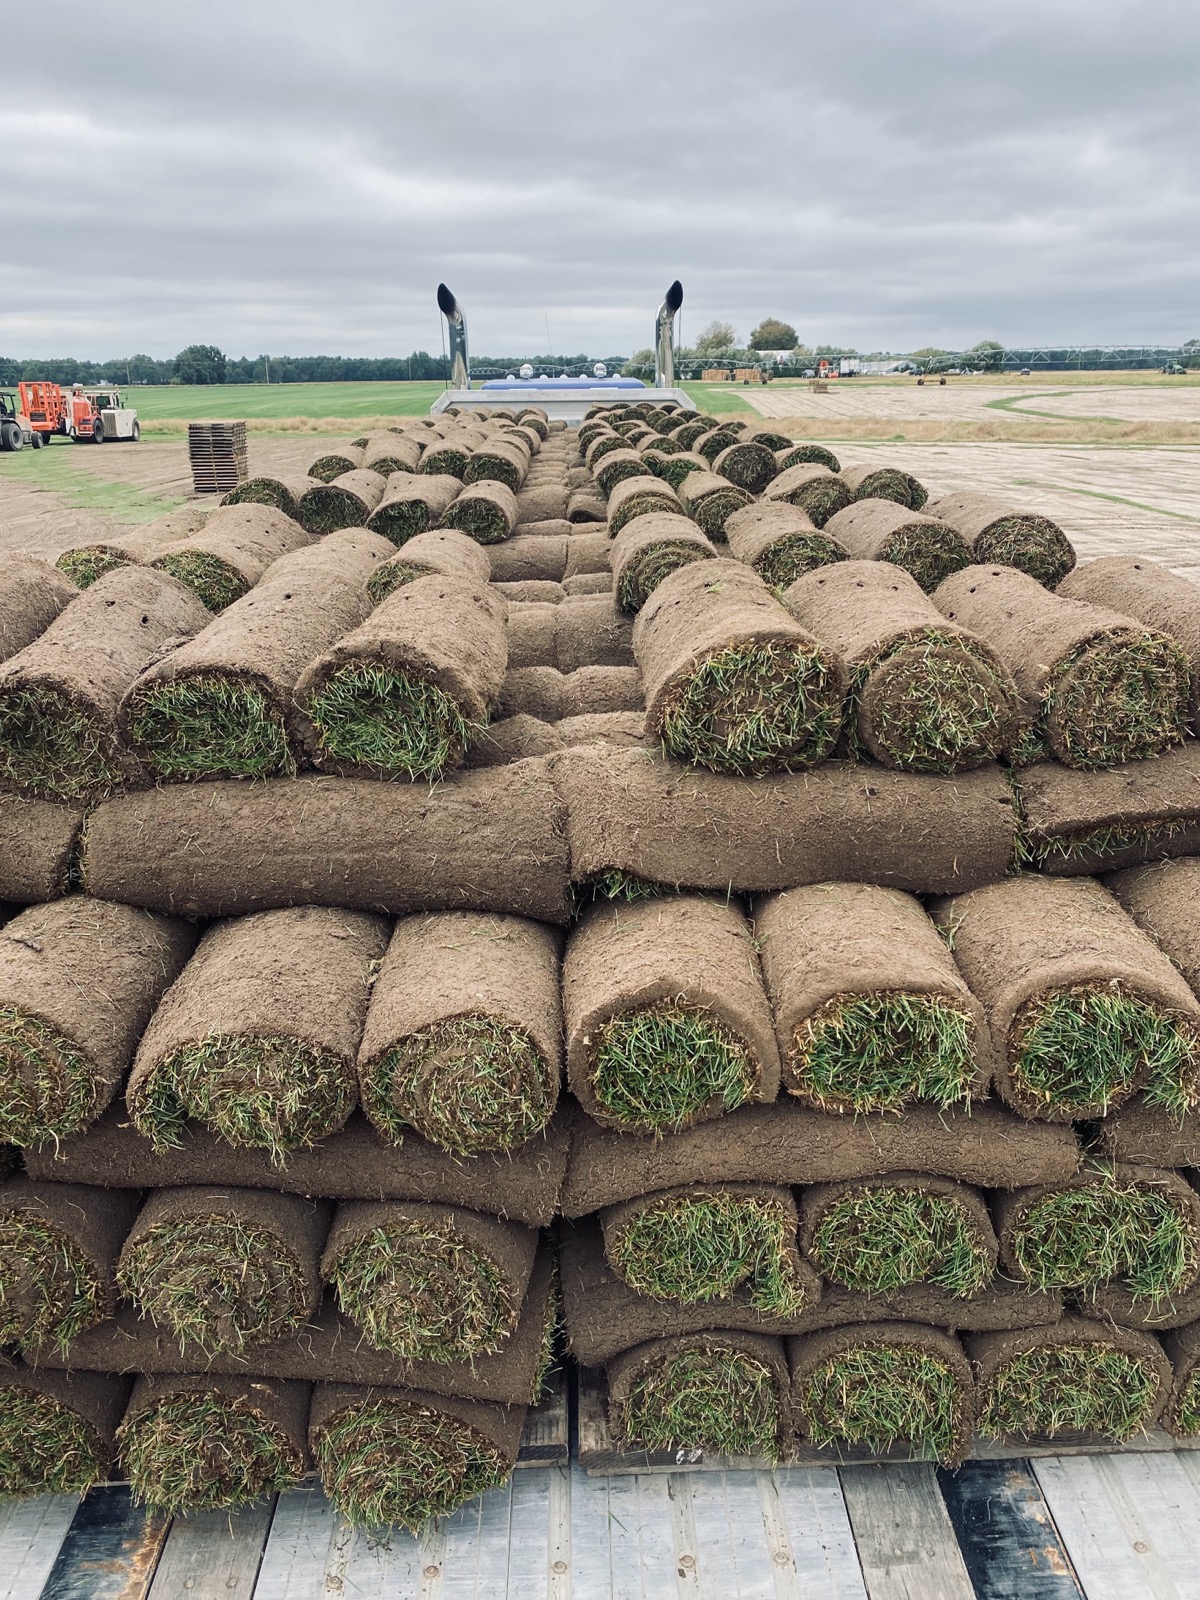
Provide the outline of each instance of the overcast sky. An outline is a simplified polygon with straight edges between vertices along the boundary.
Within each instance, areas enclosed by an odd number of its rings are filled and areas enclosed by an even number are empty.
[[[436,0],[223,0],[5,6],[0,46],[5,108],[0,163],[0,355],[104,358],[136,352],[168,357],[189,342],[215,342],[231,354],[393,354],[442,347],[433,291],[443,277],[465,305],[474,352],[529,353],[552,350],[606,355],[650,345],[654,310],[673,276],[684,282],[683,340],[714,316],[732,321],[742,338],[764,314],[792,321],[803,340],[899,350],[977,341],[1172,342],[1200,335],[1200,7],[1191,0],[845,0],[819,6],[808,0]]]

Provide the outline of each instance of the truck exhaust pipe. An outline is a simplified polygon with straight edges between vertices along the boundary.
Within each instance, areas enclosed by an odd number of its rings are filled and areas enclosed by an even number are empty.
[[[683,289],[680,280],[675,280],[668,289],[657,314],[656,325],[656,361],[655,388],[670,388],[674,386],[674,319],[683,302]]]
[[[437,290],[438,305],[448,324],[450,348],[450,387],[456,390],[469,390],[471,386],[466,322],[462,311],[453,294],[444,283],[439,283]]]

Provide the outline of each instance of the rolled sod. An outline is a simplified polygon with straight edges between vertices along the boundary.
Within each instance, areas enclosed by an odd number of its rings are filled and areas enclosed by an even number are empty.
[[[166,574],[140,567],[125,567],[105,575],[70,603],[40,637],[0,665],[0,785],[37,798],[62,801],[95,800],[142,778],[139,763],[124,746],[117,729],[117,711],[122,697],[143,670],[167,648],[202,630],[211,615],[189,590]]]
[[[390,432],[371,436],[363,452],[362,467],[378,472],[386,478],[397,472],[407,472],[415,474],[418,470],[422,450],[416,440]]]
[[[606,497],[611,495],[620,482],[644,475],[645,470],[641,458],[634,449],[617,449],[606,454],[592,467],[601,493]],[[568,519],[577,521],[568,509]]]
[[[310,476],[295,476],[281,477],[261,475],[249,479],[225,494],[220,502],[222,506],[253,504],[272,506],[298,521],[300,499],[305,491],[314,484]]]
[[[16,1365],[0,1371],[0,1496],[19,1498],[47,1494],[81,1494],[107,1478],[115,1451],[116,1433],[127,1404],[132,1385],[128,1378],[108,1374],[55,1372]]]
[[[1072,1290],[1087,1300],[1101,1287],[1114,1282],[1136,1299],[1160,1301],[1191,1289],[1200,1273],[1200,1195],[1180,1174],[1155,1168],[1123,1165],[1112,1168],[1089,1167],[1063,1184],[1015,1190],[997,1199],[996,1216],[1004,1268],[1013,1277],[1042,1287]]]
[[[855,501],[884,500],[893,502],[911,511],[921,511],[928,501],[928,492],[916,478],[899,468],[874,466],[866,464],[842,469],[839,476],[851,491]]]
[[[731,555],[751,566],[770,587],[779,592],[811,569],[847,559],[847,552],[836,539],[817,529],[804,510],[784,503],[755,502],[736,511],[725,520],[724,531]]]
[[[1153,1426],[1164,1409],[1172,1382],[1172,1368],[1160,1344],[1149,1334],[1069,1315],[1053,1326],[1020,1331],[973,1334],[964,1341],[976,1373],[979,1399],[979,1432],[985,1437],[1017,1440],[1080,1436],[1122,1442]]]
[[[29,1349],[52,1344],[64,1348],[81,1332],[112,1315],[118,1301],[114,1278],[118,1253],[137,1211],[137,1193],[66,1183],[45,1183],[15,1176],[0,1185],[0,1338],[6,1346],[21,1345]]]
[[[732,517],[753,503],[749,493],[713,472],[696,472],[685,477],[679,486],[679,497],[687,513],[702,531],[713,539],[724,540],[726,527]]]
[[[1025,707],[1006,665],[996,651],[982,640],[946,620],[912,577],[887,562],[851,559],[797,578],[780,596],[789,613],[847,665],[850,682],[848,746],[851,755],[867,754],[882,765],[908,771],[950,773],[994,760],[1018,741]]]
[[[776,463],[780,473],[798,465],[819,464],[836,474],[841,472],[840,460],[824,446],[805,442],[795,442],[776,448]]]
[[[515,1333],[534,1264],[539,1239],[534,1229],[471,1212],[422,1203],[348,1202],[339,1206],[321,1261],[321,1274],[335,1289],[341,1310],[372,1347],[403,1358],[443,1364],[468,1361],[497,1353]]]
[[[855,502],[827,521],[828,532],[843,545],[853,560],[886,562],[903,569],[928,593],[937,588],[945,579],[967,567],[972,573],[970,550],[954,528],[925,513],[916,513],[890,500],[869,499]]]
[[[367,517],[366,524],[372,531],[386,538],[393,544],[401,547],[415,536],[437,526],[443,516],[462,489],[461,481],[451,474],[401,474],[388,479],[383,495]]]
[[[584,667],[570,673],[560,673],[553,667],[519,669],[506,675],[496,710],[502,715],[528,714],[551,722],[586,715],[639,711],[644,707],[644,697],[640,674],[636,667]]]
[[[593,473],[600,460],[613,451],[627,449],[622,436],[613,428],[597,427],[585,441],[581,435],[583,457],[589,471]]]
[[[118,1436],[121,1459],[135,1499],[158,1511],[175,1514],[237,1509],[295,1485],[307,1468],[306,1425],[311,1389],[308,1384],[210,1375],[137,1378]]]
[[[469,536],[482,545],[499,544],[511,534],[516,524],[517,512],[515,497],[504,483],[487,479],[468,486],[449,504],[437,526],[453,529]]]
[[[816,1447],[866,1445],[877,1454],[903,1442],[947,1465],[956,1465],[966,1452],[976,1422],[976,1391],[971,1367],[959,1341],[949,1333],[914,1322],[896,1321],[860,1324],[791,1339],[787,1344],[797,1428],[800,1436]]]
[[[298,515],[303,526],[313,534],[324,535],[346,527],[365,525],[382,500],[388,483],[382,474],[364,469],[342,473],[326,484],[319,484],[305,491],[298,505]]]
[[[787,468],[779,473],[768,486],[764,493],[765,500],[793,505],[803,510],[818,528],[823,528],[832,517],[851,504],[853,497],[849,489],[839,476],[818,462],[810,462]]]
[[[828,755],[841,729],[847,678],[842,663],[793,620],[753,570],[734,560],[707,560],[679,567],[660,582],[634,622],[633,650],[645,684],[648,727],[675,759],[717,772],[755,775],[810,766]]]
[[[1034,579],[1011,568],[975,566],[944,581],[933,597],[942,614],[987,641],[1005,661],[1024,699],[1032,726],[1023,759],[1033,761],[1046,752],[1069,767],[1089,769],[1148,759],[1183,741],[1190,714],[1190,665],[1176,641],[1112,610],[1051,594]]]
[[[89,586],[106,573],[122,566],[148,563],[164,550],[204,528],[208,515],[207,511],[185,507],[169,513],[144,526],[122,530],[108,537],[66,550],[57,559],[55,566],[82,589]]]
[[[534,761],[446,780],[435,789],[326,778],[274,779],[257,785],[229,782],[144,791],[104,803],[90,816],[81,869],[89,894],[192,916],[217,917],[297,905],[330,905],[399,915],[451,907],[533,916],[550,923],[566,923],[570,908],[570,869],[564,809],[545,763]]]
[[[827,1281],[864,1294],[884,1293],[929,1282],[956,1296],[973,1296],[990,1284],[996,1269],[998,1246],[987,1205],[977,1190],[949,1179],[903,1171],[876,1178],[850,1180],[805,1188],[800,1201],[800,1241],[805,1257]]]
[[[224,778],[252,778],[295,772],[300,754],[289,728],[295,685],[310,661],[367,618],[372,603],[364,591],[368,577],[393,549],[386,540],[363,529],[346,529],[276,561],[257,585],[190,640],[151,665],[132,685],[121,704],[118,722],[125,739],[157,777],[170,781]]]
[[[568,503],[567,520],[571,525],[605,524],[607,520],[607,503],[604,496],[594,490],[583,489],[573,492]],[[625,476],[634,476],[632,472]]]
[[[713,471],[752,495],[760,494],[779,473],[773,450],[756,440],[741,440],[719,453],[714,459]]]
[[[616,485],[609,497],[608,506],[608,529],[610,536],[615,538],[633,519],[652,513],[681,512],[680,500],[669,484],[655,477],[646,476],[629,478]]]
[[[17,904],[37,904],[61,898],[68,893],[77,873],[79,844],[84,820],[83,808],[0,794],[0,899]]]
[[[5,661],[39,637],[79,593],[79,588],[67,575],[44,562],[19,552],[0,553],[0,661]]]
[[[990,766],[953,777],[899,773],[828,762],[808,773],[747,779],[687,770],[645,752],[574,751],[553,758],[554,782],[566,805],[573,878],[581,884],[615,871],[656,884],[726,893],[764,892],[808,883],[860,879],[916,893],[952,893],[1004,877],[1012,862],[1016,833],[1011,791],[999,768]]]
[[[666,511],[639,515],[623,527],[614,540],[612,555],[613,591],[622,610],[632,615],[640,610],[662,579],[682,565],[717,558],[719,552],[690,519],[682,515]]]
[[[470,770],[502,766],[529,759],[546,757],[557,753],[564,747],[555,727],[524,713],[491,721],[468,748],[464,766]]]
[[[1200,1434],[1200,1324],[1194,1324],[1164,1336],[1163,1345],[1173,1370],[1172,1388],[1161,1417],[1162,1425],[1176,1438],[1191,1439]]]
[[[464,481],[468,486],[485,482],[497,482],[514,493],[522,486],[529,469],[530,454],[527,444],[512,434],[494,440],[474,450],[468,460],[464,472]]]
[[[936,919],[953,939],[955,959],[972,992],[984,1006],[992,1040],[994,1085],[1005,1102],[1023,1116],[1068,1121],[1104,1116],[1141,1089],[1150,1102],[1179,1112],[1196,1103],[1200,1073],[1200,1005],[1173,965],[1098,882],[1024,874],[935,904]]]
[[[929,513],[956,528],[971,549],[973,561],[985,565],[1001,565],[1019,570],[1052,589],[1075,567],[1075,551],[1060,526],[1042,515],[1022,510],[982,494],[966,491],[942,497],[926,506]]]
[[[780,1339],[751,1333],[713,1332],[656,1340],[625,1351],[607,1363],[609,1421],[614,1433],[627,1447],[645,1450],[700,1451],[776,1462],[789,1456],[794,1443],[786,1356]]]
[[[659,449],[653,448],[643,452],[643,462],[648,471],[668,484],[678,493],[685,480],[694,473],[709,474],[711,469],[705,458],[693,452],[680,450],[672,454],[665,454]]]
[[[606,572],[587,573],[563,579],[564,597],[579,596],[589,596],[597,594],[611,594],[613,587],[613,578],[610,570]]]
[[[310,464],[307,470],[309,476],[327,484],[345,473],[361,468],[363,463],[364,446],[351,444],[319,455]]]
[[[116,1273],[121,1293],[158,1326],[172,1335],[195,1363],[218,1353],[242,1353],[248,1346],[293,1335],[314,1315],[322,1298],[320,1255],[330,1225],[331,1205],[294,1195],[198,1187],[161,1189],[150,1195],[124,1243]]]
[[[565,535],[546,536],[535,533],[519,533],[500,544],[491,546],[482,551],[489,564],[489,579],[494,582],[546,581],[558,583],[563,578],[567,563],[569,546],[572,541]],[[607,549],[603,559],[607,567]]]
[[[311,544],[315,536],[280,510],[262,504],[220,508],[211,514],[203,531],[166,548],[148,564],[168,573],[192,591],[210,612],[218,612],[233,603],[257,583],[274,561]]]
[[[430,530],[415,536],[398,552],[372,570],[366,585],[368,597],[377,606],[396,589],[421,577],[435,576],[450,577],[477,584],[487,584],[491,578],[491,567],[485,550],[470,536],[451,530]]]
[[[944,1107],[987,1093],[991,1057],[982,1008],[967,987],[946,944],[916,899],[898,891],[866,884],[831,882],[801,887],[766,898],[756,905],[754,927],[783,1060],[783,1083],[788,1092],[822,1112],[897,1111],[918,1100]]]
[[[1058,585],[1057,593],[1067,598],[1110,608],[1172,638],[1188,658],[1191,676],[1191,718],[1194,727],[1200,728],[1200,591],[1193,582],[1172,572],[1167,566],[1142,556],[1107,556],[1073,569]]]
[[[519,1146],[546,1127],[557,1103],[560,1075],[561,1004],[559,990],[559,935],[548,927],[521,918],[448,912],[398,921],[375,985],[359,1055],[360,1098],[365,1113],[382,1137],[399,1144],[411,1128],[444,1149],[464,1156]]]
[[[587,667],[633,667],[635,663],[630,619],[618,610],[611,594],[567,596],[554,614],[554,665],[567,674]]]
[[[415,1532],[431,1519],[448,1515],[459,1506],[506,1481],[515,1464],[526,1413],[523,1406],[503,1407],[483,1402],[439,1397],[416,1389],[368,1388],[322,1383],[314,1390],[309,1427],[310,1446],[326,1493],[336,1510],[351,1523],[372,1526],[399,1525]]]
[[[431,444],[423,454],[418,471],[421,475],[454,477],[461,485],[475,443],[473,439],[454,436],[449,436]]]
[[[360,625],[314,659],[296,683],[295,733],[312,765],[348,777],[434,778],[460,762],[474,730],[485,723],[499,692],[507,664],[507,604],[485,585],[452,577],[420,577],[396,590]]]
[[[681,442],[688,451],[693,450],[697,442],[713,430],[713,425],[711,419],[703,419],[697,418],[686,423],[678,429],[673,430],[671,437]]]
[[[535,485],[527,484],[516,493],[517,515],[518,525],[566,518],[569,495],[565,483],[556,475],[555,481]]]
[[[0,1138],[25,1146],[51,1142],[80,1131],[102,1113],[119,1089],[153,1009],[191,954],[198,936],[190,925],[154,913],[74,895],[23,911],[0,929]]]
[[[1195,991],[1200,985],[1200,928],[1197,917],[1197,894],[1200,889],[1200,860],[1192,857],[1117,873],[1107,880],[1107,885],[1139,927],[1145,930]]]
[[[657,435],[652,441],[641,446],[639,450],[651,471],[656,471],[656,467],[675,456],[686,454],[683,446],[668,436]]]
[[[600,1123],[634,1132],[659,1134],[715,1119],[750,1101],[772,1101],[779,1090],[779,1060],[770,1013],[747,920],[735,907],[696,896],[680,896],[615,907],[600,903],[585,910],[571,933],[562,969],[568,1077],[577,1101]]]
[[[642,1197],[603,1209],[600,1216],[609,1266],[630,1288],[659,1300],[691,1305],[726,1300],[744,1284],[753,1308],[778,1318],[797,1315],[821,1296],[820,1278],[801,1260],[797,1246],[798,1221],[795,1203],[789,1189],[764,1185],[696,1185]]]
[[[713,429],[694,442],[692,448],[712,464],[727,449],[738,443],[738,435],[733,429],[722,426]]]

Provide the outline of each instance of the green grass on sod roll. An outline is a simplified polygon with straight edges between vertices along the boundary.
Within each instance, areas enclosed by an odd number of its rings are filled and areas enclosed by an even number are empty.
[[[294,1485],[305,1470],[303,1460],[291,1440],[243,1405],[224,1396],[195,1390],[167,1396],[123,1423],[118,1433],[122,1457],[135,1499],[170,1515],[201,1511],[232,1510]]]
[[[1191,819],[1178,819],[1108,825],[1092,829],[1068,830],[1044,840],[1032,840],[1025,834],[1018,839],[1018,865],[1076,864],[1082,861],[1104,860],[1136,846],[1152,857],[1159,848],[1195,826]]]
[[[109,758],[102,735],[86,711],[65,694],[48,688],[23,688],[0,693],[0,778],[43,799],[70,801],[92,795],[98,796],[121,786],[123,774]]]
[[[745,490],[731,484],[728,489],[715,490],[691,507],[690,514],[702,531],[711,538],[724,541],[726,521],[736,512],[751,503],[751,498]]]
[[[211,553],[200,551],[181,551],[163,557],[154,566],[165,571],[189,588],[210,611],[216,613],[226,608],[248,591],[249,586],[244,578],[226,562]]]
[[[831,692],[831,670],[824,656],[797,643],[775,641],[732,645],[707,657],[679,684],[661,719],[662,740],[670,754],[683,762],[746,776],[814,764],[828,753],[840,730],[843,714],[842,696]]]
[[[431,1519],[446,1516],[460,1505],[507,1480],[508,1468],[497,1449],[475,1430],[447,1415],[388,1398],[347,1408],[322,1429],[316,1447],[322,1484],[335,1509],[353,1525],[382,1526],[395,1524],[415,1532]]]
[[[63,1232],[40,1217],[12,1213],[0,1219],[0,1344],[33,1346],[51,1340],[64,1350],[75,1337],[101,1319],[105,1289],[95,1271]]]
[[[55,566],[78,585],[82,589],[88,587],[107,572],[128,564],[124,558],[112,553],[97,549],[66,550],[55,562]]]
[[[320,457],[310,465],[307,476],[327,483],[348,470],[353,470],[356,464],[355,459],[342,452],[332,452]]]
[[[296,769],[282,716],[260,689],[235,677],[197,675],[155,683],[135,700],[130,720],[130,732],[159,778],[177,782],[206,778],[259,778],[281,773],[293,776]]]
[[[1074,566],[1071,548],[1058,527],[1047,519],[1026,513],[1018,517],[1002,518],[992,524],[975,542],[975,558],[978,563],[1011,566],[1023,571],[1052,589]]]
[[[681,484],[692,472],[705,470],[702,463],[691,459],[685,455],[654,459],[651,453],[644,460],[650,472],[669,484],[673,489],[678,490]]]
[[[581,905],[596,900],[632,902],[672,892],[668,887],[645,879],[621,869],[611,869],[596,875],[576,887],[576,898]]]
[[[1158,1388],[1158,1375],[1153,1368],[1132,1354],[1091,1345],[1035,1349],[1005,1362],[992,1377],[984,1392],[978,1431],[986,1437],[1032,1438],[1066,1433],[1093,1433],[1118,1441],[1129,1439],[1142,1429]]]
[[[36,1146],[80,1131],[90,1121],[95,1097],[93,1067],[72,1043],[47,1024],[16,1007],[0,1007],[0,1142]]]
[[[1050,1107],[1096,1107],[1103,1115],[1116,1097],[1130,1092],[1144,1068],[1143,1094],[1148,1102],[1180,1113],[1196,1102],[1200,1072],[1200,1038],[1190,1023],[1112,986],[1100,989],[1077,986],[1031,1002],[1019,1012],[1011,1030],[1012,1076],[1021,1091]]]
[[[971,552],[953,529],[942,529],[931,523],[919,523],[912,527],[899,529],[887,542],[881,558],[901,567],[910,574],[926,593],[931,593],[946,577],[972,564]]]
[[[500,508],[487,499],[464,496],[452,502],[442,517],[439,526],[462,532],[484,546],[499,543],[508,537],[510,529]]]
[[[679,1352],[639,1374],[632,1383],[628,1393],[616,1407],[619,1433],[642,1449],[702,1449],[724,1454],[779,1459],[782,1428],[776,1378],[768,1367],[743,1351],[715,1349]]]
[[[897,1110],[912,1100],[929,1100],[943,1107],[968,1099],[975,1070],[970,1016],[937,996],[894,992],[833,997],[798,1026],[788,1057],[797,1090],[821,1109],[831,1112]]]
[[[1187,1215],[1171,1195],[1148,1186],[1111,1182],[1100,1186],[1070,1189],[1041,1197],[1028,1207],[1012,1237],[1013,1252],[1030,1280],[1039,1288],[1087,1291],[1113,1280],[1122,1280],[1134,1296],[1161,1300],[1194,1277],[1198,1244]]]
[[[282,484],[270,478],[252,478],[227,493],[222,500],[222,505],[250,504],[261,504],[271,506],[294,518],[296,510],[296,500]]]
[[[800,1405],[810,1439],[818,1447],[842,1443],[865,1444],[878,1453],[900,1440],[910,1440],[941,1460],[953,1460],[962,1441],[961,1395],[952,1372],[944,1363],[924,1350],[864,1347],[832,1356],[807,1377]]]
[[[660,494],[651,492],[637,494],[623,502],[621,506],[611,513],[609,520],[609,535],[614,538],[630,522],[637,517],[648,514],[678,511],[677,503],[673,500],[667,500]]]
[[[181,1144],[184,1123],[189,1117],[204,1124],[233,1147],[266,1150],[276,1164],[283,1165],[288,1151],[312,1146],[344,1121],[354,1103],[354,1087],[339,1057],[315,1045],[285,1036],[215,1035],[170,1054],[129,1094],[128,1103],[134,1124],[160,1154]]]
[[[970,1296],[982,1288],[990,1274],[990,1260],[965,1211],[946,1195],[890,1186],[865,1186],[834,1201],[822,1215],[813,1237],[812,1256],[822,1275],[857,1292],[885,1293],[917,1282],[931,1282],[957,1296]]]
[[[1200,1433],[1200,1368],[1194,1368],[1185,1382],[1175,1408],[1175,1423],[1178,1434],[1184,1437],[1194,1437]]]
[[[898,767],[910,771],[951,774],[966,760],[976,760],[996,750],[998,735],[1010,712],[1009,702],[990,665],[982,657],[973,659],[970,645],[960,636],[938,633],[935,629],[920,642],[905,640],[858,664],[853,675],[848,723],[852,748],[857,756],[854,708],[871,673],[885,671],[893,658],[900,657],[902,664],[888,674],[888,693],[877,696],[876,737]]]
[[[609,1250],[616,1255],[623,1278],[634,1289],[658,1299],[693,1304],[728,1298],[741,1283],[749,1282],[751,1305],[768,1316],[787,1317],[800,1312],[807,1298],[799,1281],[795,1222],[775,1200],[719,1192],[706,1196],[678,1196],[644,1206],[619,1233]]]
[[[19,1498],[50,1493],[65,1494],[81,1493],[102,1479],[107,1464],[99,1452],[100,1440],[86,1420],[51,1396],[8,1386],[0,1399],[0,1496]]]
[[[817,464],[825,466],[835,473],[840,472],[841,466],[839,459],[829,450],[820,445],[808,443],[800,443],[788,446],[788,452],[781,464],[781,470],[785,470],[793,466],[804,464]]]
[[[397,589],[419,578],[431,575],[429,569],[389,560],[372,572],[367,582],[367,593],[374,604],[378,605]]]
[[[467,461],[463,481],[468,485],[488,481],[500,481],[515,493],[521,486],[522,474],[519,468],[504,455],[494,454],[484,446]]]
[[[640,1010],[604,1023],[598,1030],[591,1087],[599,1103],[625,1126],[648,1134],[680,1130],[715,1100],[731,1111],[751,1098],[758,1082],[758,1069],[744,1043],[707,1011],[668,1004],[659,1008]]]
[[[778,591],[784,590],[799,577],[817,567],[847,559],[846,552],[821,532],[798,532],[779,539],[765,550],[755,564],[755,569],[767,584]]]
[[[437,447],[426,451],[420,462],[418,473],[426,475],[448,475],[463,480],[470,454],[469,450],[464,447],[450,445]]]
[[[399,1144],[410,1127],[444,1149],[466,1155],[515,1147],[542,1129],[550,1115],[553,1089],[546,1063],[526,1032],[499,1017],[469,1016],[442,1021],[408,1036],[362,1074],[361,1092],[364,1107],[374,1124]]]
[[[1179,646],[1159,636],[1124,639],[1119,650],[1102,651],[1085,642],[1056,666],[1043,700],[1042,717],[1053,717],[1072,765],[1084,768],[1106,767],[1149,758],[1182,741],[1189,691],[1189,666]]]
[[[621,578],[619,588],[619,603],[624,611],[633,612],[640,610],[659,583],[677,568],[708,557],[709,553],[690,542],[665,540],[661,543],[645,548],[626,568]]]
[[[336,759],[373,767],[413,779],[438,777],[449,763],[458,759],[475,727],[465,718],[456,702],[436,685],[405,671],[375,663],[350,663],[334,672],[309,700],[306,711],[318,729],[323,749]]]

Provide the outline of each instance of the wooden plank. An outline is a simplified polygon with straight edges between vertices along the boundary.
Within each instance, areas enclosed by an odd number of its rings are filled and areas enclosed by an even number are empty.
[[[395,1531],[383,1542],[376,1533],[352,1527],[339,1518],[330,1554],[322,1600],[344,1597],[348,1600],[427,1600],[429,1583],[440,1580],[441,1566],[436,1566],[433,1579],[425,1579],[423,1553],[419,1542],[409,1534]]]
[[[978,1600],[1080,1600],[1083,1594],[1032,1470],[1027,1462],[970,1462],[955,1472],[939,1471],[938,1480],[944,1502]]]
[[[691,1494],[691,1481],[686,1475],[672,1475],[667,1480],[679,1600],[701,1600],[705,1593],[701,1586],[697,1555],[697,1534]]]
[[[331,1542],[337,1521],[333,1510],[318,1481],[310,1479],[278,1496],[254,1592],[254,1600],[322,1600]]]
[[[931,1464],[896,1465],[884,1473],[850,1466],[839,1473],[864,1578],[871,1600],[975,1600],[975,1594],[960,1551]]]
[[[251,1600],[259,1570],[274,1508],[274,1496],[234,1512],[219,1511],[195,1513],[174,1518],[149,1591],[149,1600]]]
[[[718,1475],[698,1474],[684,1480],[690,1487],[697,1563],[702,1595],[718,1600],[727,1595],[742,1600],[776,1600],[777,1592],[771,1553],[768,1549],[757,1473],[727,1473]]]
[[[570,1456],[570,1425],[568,1383],[565,1371],[560,1369],[554,1376],[552,1389],[548,1396],[529,1411],[522,1435],[516,1464],[518,1468],[547,1467],[566,1463]]]
[[[0,1595],[5,1600],[25,1600],[40,1592],[54,1568],[80,1503],[79,1495],[44,1495],[25,1500],[11,1500],[3,1504],[3,1517],[0,1521]]]
[[[510,1542],[509,1536],[515,1477],[500,1488],[491,1491],[462,1507],[445,1524],[444,1569],[443,1587],[437,1600],[506,1600]],[[436,1556],[425,1554],[424,1576],[431,1577],[430,1568],[437,1564]]]
[[[569,1466],[558,1466],[547,1470],[547,1600],[571,1600],[572,1584],[571,1559],[571,1496],[572,1472]],[[580,1481],[586,1481],[581,1473]]]
[[[560,1469],[543,1469],[537,1472],[514,1474],[511,1491],[505,1596],[520,1596],[522,1600],[548,1600],[549,1578],[549,1484],[552,1473]]]
[[[110,1484],[89,1491],[80,1504],[53,1567],[42,1588],[40,1600],[141,1600],[148,1594],[172,1520],[134,1503],[128,1484]]]
[[[780,1600],[866,1600],[867,1593],[840,1480],[833,1470],[789,1467],[759,1477],[766,1526],[775,1564],[780,1570]],[[796,1581],[788,1589],[783,1586],[789,1556]],[[782,1532],[777,1528],[780,1518],[785,1526]]]

